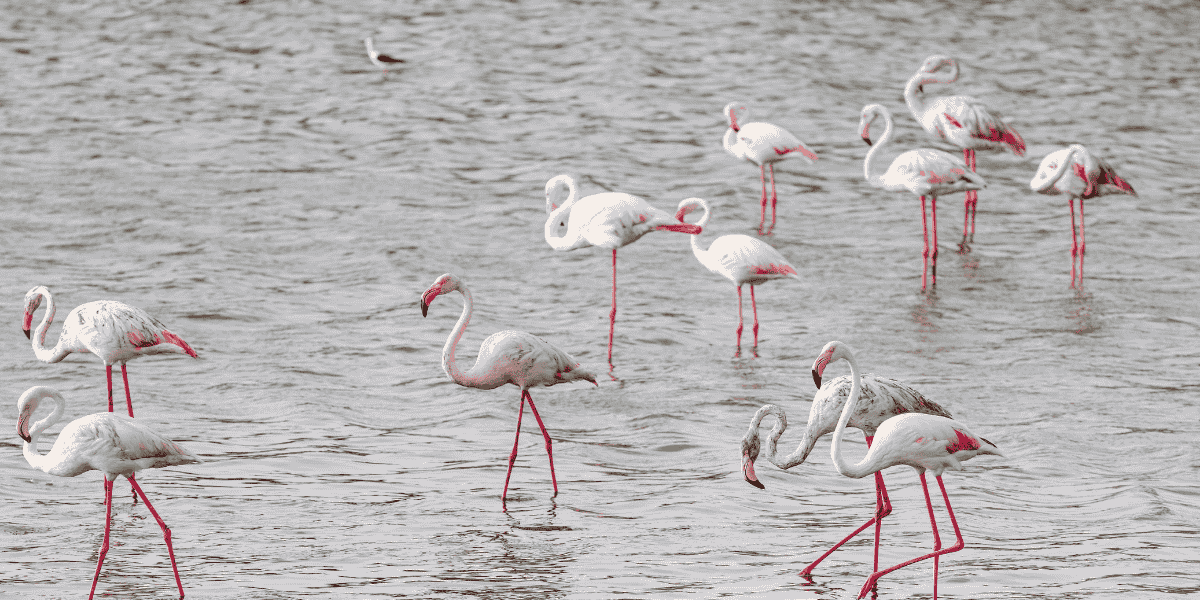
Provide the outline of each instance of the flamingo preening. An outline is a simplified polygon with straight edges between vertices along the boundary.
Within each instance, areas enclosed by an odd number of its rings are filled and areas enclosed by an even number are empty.
[[[363,40],[371,63],[383,70],[385,77],[389,69],[405,62],[403,59],[396,58],[386,54],[381,54],[376,51],[373,45],[373,40],[370,36]]]
[[[527,400],[543,435],[551,472],[555,497],[558,492],[553,460],[551,439],[540,417],[528,389],[535,386],[548,386],[574,381],[584,380],[596,383],[594,375],[582,368],[574,357],[534,335],[519,331],[500,331],[486,338],[480,347],[475,364],[468,372],[462,372],[455,359],[455,351],[473,312],[473,300],[470,290],[457,276],[447,273],[439,277],[422,295],[421,306],[423,316],[427,316],[429,306],[438,295],[454,291],[460,292],[465,300],[463,310],[443,349],[442,366],[447,375],[458,385],[482,389],[492,389],[511,383],[521,389],[521,400],[513,449],[510,455],[501,503],[506,503],[507,488],[516,456],[524,405]]]
[[[853,352],[841,342],[834,341],[827,344],[813,364],[812,373],[815,384],[820,388],[824,370],[831,363],[844,358],[850,365],[852,381],[851,393],[843,409],[835,430],[831,448],[831,456],[837,470],[846,477],[861,478],[895,465],[909,465],[917,471],[923,488],[935,543],[932,552],[879,571],[877,566],[860,591],[858,598],[863,598],[883,575],[922,560],[934,558],[934,577],[933,596],[936,600],[939,560],[941,555],[962,550],[964,543],[941,476],[945,470],[962,470],[962,462],[982,454],[1003,455],[993,443],[970,432],[966,427],[947,416],[912,412],[887,418],[877,429],[866,456],[853,465],[841,455],[841,445],[846,428],[852,416],[856,413],[863,386]],[[956,538],[956,543],[948,548],[942,548],[925,475],[926,470],[931,471],[937,479]]]
[[[824,384],[813,399],[804,436],[794,452],[782,458],[778,457],[778,441],[787,428],[787,418],[782,408],[769,404],[762,406],[753,417],[748,431],[742,441],[742,468],[745,480],[752,485],[761,489],[765,487],[756,476],[754,464],[760,453],[759,429],[762,420],[769,415],[777,419],[767,441],[766,459],[781,469],[786,470],[803,463],[814,448],[819,438],[836,430],[838,419],[853,389],[852,376],[843,376]],[[847,424],[863,431],[869,448],[881,423],[894,416],[909,413],[925,413],[950,418],[950,413],[909,386],[893,379],[868,374],[862,377],[860,402]],[[833,546],[801,571],[801,576],[809,576],[815,567],[842,545],[869,527],[875,524],[874,557],[873,570],[878,570],[881,520],[891,513],[892,507],[881,472],[875,472],[876,509],[873,517]]]
[[[1050,195],[1067,194],[1071,215],[1072,237],[1072,266],[1070,287],[1076,287],[1076,280],[1082,288],[1085,245],[1083,211],[1083,201],[1103,195],[1118,193],[1137,195],[1132,186],[1114,172],[1112,167],[1092,154],[1088,149],[1078,143],[1048,154],[1042,161],[1030,185],[1033,191]],[[1074,199],[1079,199],[1079,220],[1077,237]]]
[[[691,236],[693,253],[701,264],[711,272],[729,279],[736,286],[738,297],[737,351],[740,355],[743,327],[742,286],[749,283],[754,321],[753,326],[754,348],[757,348],[759,325],[757,315],[754,287],[771,280],[790,277],[799,280],[797,272],[777,250],[759,239],[740,234],[724,235],[713,241],[708,250],[703,250],[699,243],[699,233]],[[699,198],[689,198],[680,202],[676,218],[681,221],[696,208],[703,208],[705,215],[695,224],[699,228],[706,227],[711,215],[707,202]]]
[[[55,476],[72,477],[94,469],[104,474],[106,518],[103,540],[88,600],[94,595],[103,562],[109,547],[113,482],[120,474],[127,478],[161,528],[181,598],[184,594],[173,551],[171,532],[135,479],[135,472],[147,468],[156,468],[203,462],[196,455],[153,431],[134,419],[110,412],[87,415],[68,423],[58,435],[50,452],[42,456],[37,447],[40,434],[60,419],[66,409],[64,399],[56,390],[37,385],[24,392],[18,401],[17,433],[24,440],[23,453],[30,466]],[[30,421],[41,401],[48,398],[55,403],[50,415],[30,425]]]
[[[963,148],[964,162],[973,173],[976,168],[975,149],[1008,149],[1018,156],[1024,156],[1025,144],[1019,133],[1005,123],[999,114],[990,112],[987,106],[971,96],[944,96],[935,98],[927,103],[918,95],[923,93],[923,85],[931,83],[954,83],[959,77],[958,63],[952,58],[936,55],[927,58],[905,87],[904,97],[909,109],[928,134]],[[975,216],[978,200],[976,190],[968,190],[964,204],[964,230],[960,249],[967,251],[975,230]],[[935,73],[946,66],[952,71],[944,79]]]
[[[895,158],[886,172],[882,175],[872,174],[872,162],[876,155],[890,140],[893,128],[892,117],[887,108],[877,103],[863,107],[859,127],[859,133],[863,140],[872,147],[865,157],[863,168],[865,179],[873,186],[892,191],[906,190],[920,197],[924,240],[922,283],[922,289],[926,289],[926,272],[932,257],[932,286],[936,286],[936,271],[938,251],[936,210],[938,196],[963,191],[979,190],[987,186],[982,177],[967,169],[967,165],[956,157],[943,151],[925,148],[908,151]],[[886,129],[876,144],[872,143],[869,132],[870,126],[877,117],[883,117]],[[925,197],[930,196],[933,237],[930,244],[925,208]]]
[[[68,313],[56,344],[53,348],[45,346],[45,337],[57,311],[53,297],[45,286],[37,286],[26,292],[23,322],[23,331],[31,341],[36,357],[45,363],[57,363],[73,352],[95,354],[106,366],[109,412],[113,412],[112,379],[112,366],[119,363],[126,393],[128,416],[134,417],[126,367],[126,361],[147,355],[173,353],[197,357],[196,352],[181,338],[167,329],[165,325],[141,309],[116,301],[95,301],[82,304]],[[44,298],[47,304],[46,313],[32,336],[30,332],[34,313]]]
[[[544,228],[545,241],[556,251],[567,251],[590,246],[612,249],[612,295],[608,349],[608,363],[612,368],[612,351],[616,312],[616,265],[617,249],[632,243],[652,231],[662,230],[693,234],[701,233],[701,227],[682,222],[667,212],[654,208],[641,198],[626,193],[608,192],[578,198],[574,179],[567,175],[559,175],[549,180],[545,187],[547,218]],[[560,204],[556,199],[560,187],[567,187],[568,197]]]
[[[776,207],[777,199],[775,187],[773,164],[799,154],[807,158],[810,162],[818,159],[817,155],[802,144],[799,139],[786,130],[775,125],[761,122],[743,123],[750,113],[748,108],[735,102],[724,106],[724,113],[729,123],[729,127],[723,137],[723,145],[726,151],[735,157],[749,161],[759,166],[762,189],[759,234],[763,234],[773,230],[776,222]],[[767,201],[766,172],[769,167],[770,173],[772,221],[770,228],[764,231],[766,205]]]

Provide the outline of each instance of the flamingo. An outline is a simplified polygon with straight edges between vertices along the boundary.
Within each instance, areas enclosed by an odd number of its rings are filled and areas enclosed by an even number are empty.
[[[749,109],[735,102],[724,106],[724,113],[729,123],[729,127],[724,135],[723,144],[726,151],[735,157],[747,160],[759,166],[762,191],[759,233],[764,233],[765,213],[767,201],[766,182],[766,168],[770,169],[772,219],[770,231],[775,226],[777,198],[775,188],[773,165],[798,153],[813,162],[818,159],[817,155],[802,144],[800,140],[788,131],[773,124],[758,122],[739,124],[749,115]]]
[[[596,384],[595,376],[581,367],[574,357],[536,336],[522,331],[502,331],[492,334],[481,344],[475,366],[465,373],[460,370],[455,358],[455,351],[473,312],[473,301],[471,291],[457,276],[447,273],[439,277],[422,295],[421,306],[423,316],[427,316],[429,306],[438,295],[454,291],[460,292],[464,298],[463,310],[443,349],[442,366],[447,375],[459,385],[481,389],[493,389],[510,383],[520,388],[522,394],[513,449],[510,455],[501,503],[506,503],[507,488],[516,456],[524,405],[527,400],[542,432],[549,460],[555,497],[558,492],[552,453],[552,442],[529,393],[529,388],[583,380]]]
[[[761,489],[766,488],[756,476],[754,465],[760,451],[759,426],[764,417],[773,416],[778,420],[770,433],[767,444],[767,459],[781,469],[786,470],[803,463],[814,448],[819,438],[835,430],[838,418],[853,389],[852,376],[842,376],[824,385],[813,399],[804,436],[796,450],[782,459],[777,458],[777,444],[787,427],[787,418],[782,408],[769,404],[762,406],[753,417],[748,431],[742,442],[742,468],[745,480],[752,485]],[[861,379],[862,403],[852,415],[848,425],[862,430],[869,448],[880,425],[893,416],[909,413],[921,413],[951,418],[951,414],[939,405],[925,398],[916,390],[894,379],[868,374]],[[878,560],[881,520],[891,513],[892,508],[881,472],[875,472],[876,506],[875,516],[836,544],[800,572],[802,576],[809,576],[816,566],[842,545],[869,527],[875,524],[874,561],[873,570],[878,570]]]
[[[405,63],[404,59],[400,59],[384,54],[380,54],[374,49],[372,37],[366,37],[364,41],[368,56],[371,62],[382,70],[386,77],[389,68],[394,67],[398,64]]]
[[[545,241],[556,251],[567,251],[590,246],[612,249],[612,294],[608,348],[608,360],[611,370],[616,311],[616,265],[617,249],[634,242],[652,231],[663,230],[694,234],[701,233],[701,227],[682,222],[668,213],[653,207],[641,198],[625,193],[610,192],[590,195],[577,200],[575,180],[568,175],[559,175],[549,180],[545,187],[547,218],[544,228]],[[568,189],[568,198],[560,205],[554,199],[560,186]]]
[[[790,277],[799,280],[797,272],[777,250],[759,239],[739,234],[721,236],[712,242],[708,250],[703,250],[699,244],[699,233],[691,236],[693,253],[702,265],[711,272],[729,279],[737,288],[739,320],[736,332],[738,353],[743,329],[742,306],[742,286],[749,283],[754,319],[753,329],[754,347],[757,347],[759,326],[755,301],[754,286],[772,280]],[[698,207],[703,208],[705,214],[695,225],[700,228],[706,227],[711,215],[707,202],[699,198],[681,200],[676,217],[680,221]]]
[[[50,291],[44,286],[34,286],[25,296],[23,331],[31,341],[36,357],[45,363],[57,363],[73,352],[92,353],[102,360],[106,367],[109,412],[113,412],[112,366],[119,362],[127,398],[127,409],[130,417],[134,417],[126,367],[127,360],[153,354],[177,353],[197,357],[196,352],[181,338],[167,329],[165,325],[141,309],[116,301],[93,301],[78,306],[67,315],[57,343],[53,348],[45,346],[45,336],[56,312],[56,306]],[[32,337],[30,331],[34,313],[44,297],[47,303],[46,314]]]
[[[1078,257],[1078,281],[1081,288],[1083,276],[1084,242],[1083,200],[1114,193],[1136,194],[1132,186],[1117,175],[1111,166],[1096,157],[1082,145],[1075,144],[1052,153],[1043,159],[1030,185],[1033,191],[1050,195],[1067,194],[1071,212],[1072,234],[1072,257],[1071,288],[1076,287],[1076,257]],[[1074,203],[1075,198],[1079,199],[1079,225],[1077,238]],[[1072,171],[1074,176],[1068,175],[1068,171]]]
[[[1004,456],[994,444],[972,433],[963,425],[947,416],[912,412],[887,418],[876,430],[873,442],[864,458],[856,464],[849,463],[841,454],[841,444],[849,419],[858,411],[858,403],[863,386],[853,351],[841,342],[834,341],[827,344],[813,364],[812,373],[815,384],[820,388],[824,370],[831,363],[844,358],[850,365],[852,381],[851,394],[843,409],[835,431],[831,447],[831,456],[837,470],[846,477],[861,478],[895,465],[909,465],[917,471],[923,488],[935,543],[933,552],[882,570],[876,569],[863,585],[858,598],[862,599],[883,575],[922,560],[934,557],[934,581],[933,596],[936,600],[939,559],[941,555],[962,550],[964,543],[942,479],[944,470],[962,470],[962,462],[982,454]],[[926,470],[931,471],[937,480],[956,536],[956,544],[942,550],[925,474]]]
[[[131,418],[110,412],[91,414],[72,421],[62,429],[48,454],[38,452],[38,437],[49,427],[57,422],[66,410],[65,401],[61,394],[49,387],[35,386],[24,392],[18,401],[17,433],[24,440],[23,453],[29,465],[51,475],[63,477],[73,477],[94,469],[104,474],[106,518],[103,540],[88,600],[94,595],[102,565],[109,547],[113,482],[120,474],[127,478],[161,528],[181,598],[184,594],[173,551],[171,532],[135,479],[135,472],[147,468],[158,468],[203,462],[196,455]],[[48,398],[55,403],[51,414],[30,426],[30,421],[41,401]]]
[[[967,190],[977,190],[986,187],[986,183],[982,177],[967,169],[966,163],[943,151],[925,148],[907,151],[894,159],[889,168],[883,175],[872,175],[871,163],[876,154],[890,141],[893,125],[891,114],[886,107],[878,104],[866,105],[862,110],[859,128],[860,135],[867,144],[873,146],[866,156],[864,162],[864,177],[873,186],[892,191],[906,190],[920,196],[924,239],[922,289],[926,289],[926,272],[930,259],[930,243],[925,210],[925,196],[931,197],[931,214],[933,223],[932,258],[932,286],[936,286],[936,268],[938,251],[937,236],[936,205],[937,196]],[[872,144],[869,133],[869,127],[877,117],[883,117],[886,129],[877,144]]]
[[[1018,132],[1006,124],[998,113],[992,113],[985,104],[970,96],[940,96],[926,104],[917,94],[923,92],[923,85],[930,83],[952,83],[958,79],[959,71],[957,63],[953,58],[937,55],[926,58],[920,69],[908,81],[904,93],[906,104],[927,133],[963,148],[964,160],[973,173],[976,168],[975,149],[1008,149],[1018,156],[1024,156],[1025,144]],[[973,242],[977,196],[976,190],[968,190],[964,204],[964,231],[960,248],[964,251],[969,249],[968,242]],[[952,71],[944,80],[934,74],[943,67],[949,67]]]

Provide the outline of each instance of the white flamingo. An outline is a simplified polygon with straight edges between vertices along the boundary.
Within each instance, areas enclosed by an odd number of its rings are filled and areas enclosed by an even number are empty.
[[[743,329],[742,286],[749,283],[754,320],[753,327],[754,347],[757,347],[759,326],[757,315],[754,287],[771,280],[790,277],[800,279],[794,267],[775,249],[759,239],[740,234],[724,235],[713,241],[708,250],[703,250],[699,243],[699,233],[691,236],[692,251],[700,263],[712,273],[725,277],[735,285],[738,296],[738,308],[737,347],[740,354],[740,342]],[[699,198],[689,198],[680,202],[676,218],[681,221],[696,208],[703,208],[705,214],[695,225],[700,228],[706,227],[711,215],[707,202]]]
[[[872,162],[878,152],[890,141],[893,125],[891,114],[886,107],[878,104],[866,105],[862,110],[859,128],[860,135],[867,144],[873,146],[866,156],[864,162],[864,177],[873,186],[892,191],[907,191],[920,196],[924,239],[922,289],[926,289],[926,271],[932,257],[932,286],[936,286],[936,270],[938,251],[936,209],[938,196],[962,191],[983,189],[987,185],[982,177],[967,169],[966,164],[954,156],[943,151],[925,148],[908,151],[895,158],[886,172],[881,175],[872,174]],[[878,116],[885,120],[885,132],[876,144],[872,144],[868,128]],[[933,236],[931,245],[925,210],[925,197],[930,196]]]
[[[173,551],[170,531],[134,478],[137,470],[203,462],[196,455],[131,418],[109,412],[88,415],[68,423],[58,435],[50,452],[42,456],[37,447],[40,434],[60,419],[66,409],[64,397],[49,387],[35,386],[23,393],[18,402],[17,433],[24,440],[23,453],[30,466],[55,476],[72,477],[94,469],[104,473],[106,516],[104,536],[88,600],[94,595],[101,568],[109,547],[113,482],[119,474],[125,476],[162,529],[181,600],[184,594]],[[48,416],[30,425],[30,421],[42,400],[49,398],[54,402],[54,408]]]
[[[766,172],[769,167],[770,172],[772,223],[768,233],[775,226],[777,198],[775,188],[773,164],[799,154],[812,161],[819,159],[816,154],[804,146],[802,142],[788,131],[770,123],[756,122],[744,123],[750,109],[735,102],[725,106],[724,111],[729,127],[723,137],[723,145],[726,151],[735,157],[749,161],[759,166],[762,189],[759,234],[764,233],[765,213],[767,203]]]
[[[924,492],[935,542],[933,552],[882,570],[876,569],[861,589],[858,598],[864,597],[881,576],[919,561],[934,557],[934,580],[933,599],[937,598],[938,563],[940,555],[962,550],[964,543],[941,476],[945,470],[962,470],[962,462],[982,454],[1003,455],[995,445],[983,438],[975,435],[959,422],[945,416],[920,413],[901,414],[885,420],[875,432],[874,441],[864,458],[853,465],[842,456],[841,443],[850,418],[856,411],[863,386],[853,352],[842,343],[835,341],[827,344],[813,364],[812,373],[815,384],[820,389],[823,371],[831,363],[843,358],[850,364],[852,381],[851,395],[843,409],[835,431],[831,447],[832,459],[838,471],[847,477],[861,478],[892,466],[905,465],[913,467],[918,473]],[[931,471],[937,480],[956,536],[956,545],[942,549],[925,475],[926,470]]]
[[[549,180],[545,187],[547,218],[544,228],[545,241],[556,251],[567,251],[590,246],[612,249],[612,295],[608,349],[608,363],[612,366],[612,351],[616,312],[616,265],[617,249],[634,242],[652,231],[663,230],[694,234],[702,232],[700,227],[681,222],[669,213],[655,208],[639,197],[624,193],[610,192],[591,195],[578,199],[574,178],[567,175],[559,175]],[[558,189],[567,187],[568,196],[561,204],[557,201]]]
[[[985,104],[970,96],[941,96],[927,103],[917,94],[923,93],[923,85],[931,83],[952,83],[958,79],[959,69],[956,61],[949,57],[936,55],[928,57],[907,83],[904,93],[905,100],[911,112],[929,135],[935,136],[963,148],[964,161],[973,173],[976,169],[975,149],[1008,149],[1018,156],[1024,156],[1025,144],[1019,133],[1005,123],[999,114],[991,112]],[[977,192],[969,189],[964,202],[964,232],[960,247],[965,251],[973,240],[977,202]],[[943,80],[934,73],[947,66],[952,71]]]
[[[396,67],[399,64],[406,63],[403,59],[396,58],[386,54],[382,54],[376,51],[373,45],[373,39],[367,36],[364,41],[368,56],[371,62],[382,70],[385,76],[390,68]]]
[[[455,358],[455,351],[473,312],[473,301],[470,289],[457,277],[448,273],[439,277],[421,296],[422,315],[427,317],[428,307],[438,295],[454,291],[460,292],[465,300],[463,310],[443,349],[442,366],[447,375],[459,385],[481,389],[493,389],[510,383],[520,388],[522,393],[514,445],[510,457],[501,502],[506,502],[507,487],[516,456],[524,405],[527,400],[543,435],[550,465],[555,497],[558,492],[552,453],[552,442],[529,393],[528,388],[584,380],[596,383],[594,375],[582,368],[574,357],[536,336],[522,331],[500,331],[489,336],[480,346],[475,365],[465,373],[460,370]]]
[[[197,357],[196,352],[181,338],[167,329],[165,325],[141,309],[116,301],[95,301],[82,304],[68,313],[56,344],[53,348],[45,346],[45,337],[57,311],[51,292],[44,286],[37,286],[26,292],[23,322],[23,331],[31,341],[36,357],[43,362],[52,363],[61,362],[70,352],[92,353],[106,365],[109,413],[113,411],[112,381],[112,366],[119,363],[126,392],[128,415],[134,417],[126,367],[127,361],[146,355],[176,353]],[[33,315],[44,298],[47,304],[45,315],[32,336],[30,332]]]
[[[1092,154],[1088,149],[1078,143],[1051,153],[1043,159],[1030,185],[1033,191],[1050,195],[1067,194],[1071,215],[1072,237],[1072,260],[1071,287],[1076,287],[1076,257],[1078,264],[1078,283],[1082,287],[1085,244],[1083,214],[1083,201],[1103,195],[1117,193],[1137,195],[1132,186],[1115,173],[1112,167]],[[1077,237],[1074,203],[1075,198],[1079,200],[1079,220]]]
[[[843,376],[823,385],[813,399],[804,436],[794,452],[782,458],[778,458],[778,441],[788,427],[784,410],[769,403],[760,408],[753,417],[748,431],[742,441],[742,468],[745,480],[752,485],[761,489],[765,487],[756,476],[754,464],[760,453],[759,429],[762,420],[769,415],[777,419],[767,441],[766,458],[777,467],[786,470],[803,463],[814,448],[819,438],[836,430],[839,417],[853,389],[853,376]],[[909,413],[925,413],[950,418],[950,413],[909,386],[894,379],[868,374],[861,378],[861,394],[859,404],[847,424],[863,431],[867,446],[871,447],[876,431],[883,422],[894,416]],[[809,576],[816,566],[842,545],[869,527],[875,524],[874,569],[878,569],[881,519],[890,514],[892,507],[881,472],[875,472],[876,508],[874,517],[845,537],[801,571],[801,576]]]

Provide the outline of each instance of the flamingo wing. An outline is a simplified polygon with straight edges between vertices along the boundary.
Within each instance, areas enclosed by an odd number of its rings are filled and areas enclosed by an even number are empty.
[[[709,252],[716,257],[723,272],[713,271],[730,279],[737,285],[747,283],[757,285],[773,279],[792,277],[798,278],[797,272],[777,250],[759,239],[739,234],[720,236],[710,245]]]
[[[862,385],[859,401],[848,425],[862,430],[867,435],[875,435],[876,430],[890,418],[907,413],[919,413],[951,418],[950,413],[940,405],[927,399],[913,388],[894,379],[868,374],[861,377]],[[837,378],[823,386],[814,398],[809,417],[809,429],[822,435],[833,432],[850,393],[853,381],[850,375]]]
[[[142,355],[170,352],[182,352],[194,357],[196,353],[178,336],[168,330],[164,324],[141,309],[116,301],[95,301],[81,305],[72,311],[64,323],[64,330],[70,327],[73,335],[83,346],[109,364]]]
[[[982,189],[987,186],[982,177],[968,169],[966,165],[961,159],[942,151],[930,149],[918,149],[903,153],[895,159],[883,177],[887,189],[894,191],[905,189],[917,195],[941,195],[961,191]]]
[[[991,113],[987,106],[973,97],[965,96],[946,96],[937,98],[929,104],[921,120],[922,124],[926,131],[963,148],[980,149],[1006,148],[1023,157],[1025,150],[1025,143],[1019,133],[1004,122],[1000,115]]]
[[[128,475],[138,470],[202,462],[198,456],[129,417],[113,413],[96,413],[72,421],[60,432],[53,448],[47,457],[55,465],[46,471],[54,476],[75,476],[92,468],[108,474]]]
[[[547,386],[580,379],[594,381],[594,376],[580,367],[579,361],[569,354],[537,336],[526,332],[508,330],[492,334],[481,345],[475,365],[467,375],[471,377],[484,377],[487,381],[495,383],[492,388],[511,383],[523,389],[540,385]]]
[[[944,470],[962,470],[961,462],[982,454],[1003,455],[997,447],[987,440],[974,434],[963,425],[949,418],[929,414],[911,413],[888,419],[877,431],[875,441],[868,453],[866,461],[874,460],[892,464],[906,464],[919,469],[927,469],[935,476],[940,476]]]
[[[671,214],[653,207],[641,198],[624,193],[610,192],[586,197],[578,201],[572,211],[569,229],[575,227],[578,217],[578,231],[590,245],[606,248],[618,248],[632,243],[662,225],[681,224]]]
[[[757,164],[776,162],[797,153],[802,155],[812,160],[817,160],[817,156],[802,144],[800,140],[787,130],[769,123],[754,122],[746,124],[738,131],[738,139],[741,145],[745,147],[747,152],[746,158]]]

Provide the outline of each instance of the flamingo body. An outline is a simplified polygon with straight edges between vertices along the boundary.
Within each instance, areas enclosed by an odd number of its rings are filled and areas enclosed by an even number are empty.
[[[129,416],[133,416],[131,400],[124,364],[130,360],[153,354],[184,354],[196,358],[196,352],[181,338],[166,328],[164,324],[141,309],[118,301],[95,301],[82,304],[68,313],[56,344],[52,347],[45,346],[45,337],[56,312],[55,302],[49,290],[43,286],[36,286],[26,293],[23,327],[26,336],[30,338],[36,358],[47,363],[61,362],[69,353],[92,353],[105,364],[109,377],[109,410],[112,410],[111,366],[120,363],[125,381]],[[45,316],[32,335],[30,330],[34,314],[44,298],[47,304]]]
[[[612,298],[610,314],[610,332],[608,344],[608,360],[611,369],[616,310],[616,253],[618,248],[632,243],[652,231],[663,230],[694,234],[700,233],[700,227],[683,222],[664,211],[654,208],[641,198],[623,193],[609,192],[578,198],[574,179],[567,175],[559,175],[549,180],[545,187],[547,219],[544,228],[544,237],[548,244],[557,251],[566,251],[592,246],[612,249]],[[568,197],[562,203],[557,200],[561,188],[567,188]]]
[[[1119,193],[1137,195],[1132,186],[1119,176],[1112,167],[1092,154],[1085,146],[1074,144],[1068,147],[1051,153],[1044,158],[1030,184],[1032,190],[1046,195],[1063,194],[1068,196],[1072,227],[1072,262],[1071,287],[1082,286],[1084,253],[1086,248],[1083,215],[1083,201],[1103,195]],[[1079,199],[1079,223],[1077,231],[1074,200]]]
[[[934,558],[934,600],[937,596],[938,563],[940,555],[961,550],[964,543],[941,477],[944,470],[961,470],[962,462],[982,454],[1003,455],[996,446],[987,440],[970,432],[965,426],[945,416],[919,413],[906,413],[889,418],[879,426],[865,457],[857,463],[851,463],[841,455],[841,446],[845,430],[861,396],[862,384],[853,352],[842,343],[835,341],[827,344],[814,362],[812,372],[814,382],[820,387],[824,370],[831,363],[845,358],[851,366],[852,390],[839,418],[831,447],[831,456],[838,471],[847,477],[861,478],[895,465],[908,465],[917,470],[925,496],[935,542],[933,552],[882,570],[875,569],[860,591],[859,598],[864,598],[880,577],[895,570],[925,559]],[[938,481],[957,540],[950,548],[942,549],[925,475],[926,471],[932,472]]]
[[[23,453],[30,466],[56,476],[73,477],[91,470],[99,470],[105,477],[106,517],[104,540],[101,548],[89,598],[94,594],[102,565],[108,549],[111,517],[112,483],[118,476],[126,476],[162,529],[181,599],[184,595],[173,552],[170,531],[135,480],[135,474],[138,470],[203,462],[199,457],[132,418],[110,412],[91,414],[72,421],[62,428],[49,452],[43,456],[37,449],[40,434],[60,419],[65,410],[65,400],[57,391],[38,385],[27,390],[18,400],[17,433],[24,440]],[[50,415],[30,425],[31,420],[41,401],[50,398],[55,405]]]
[[[892,191],[909,191],[921,198],[924,239],[922,289],[926,289],[926,270],[932,257],[932,285],[936,287],[937,243],[937,222],[936,217],[937,197],[945,194],[982,189],[987,185],[983,178],[967,168],[965,162],[946,152],[927,148],[908,151],[895,158],[885,173],[881,175],[872,174],[872,163],[876,155],[890,140],[893,129],[892,117],[887,108],[878,104],[866,105],[862,110],[859,127],[860,135],[867,144],[872,146],[864,160],[864,178],[873,186]],[[870,137],[870,127],[876,118],[884,118],[885,130],[878,142],[873,144]],[[925,196],[931,197],[931,207],[933,238],[930,242],[925,210]]]
[[[554,472],[551,439],[542,422],[528,390],[536,386],[548,386],[575,381],[586,380],[595,384],[595,376],[581,367],[574,357],[536,336],[525,332],[511,330],[498,332],[488,337],[481,346],[474,366],[466,372],[461,371],[455,357],[455,351],[473,312],[473,300],[470,290],[457,276],[448,273],[439,277],[422,295],[421,304],[423,316],[427,316],[429,304],[439,295],[453,291],[459,291],[464,297],[464,308],[443,349],[442,366],[447,375],[459,385],[482,389],[492,389],[508,384],[516,385],[522,391],[517,430],[518,438],[524,405],[527,400],[543,434],[549,459],[555,496],[558,490]],[[517,454],[517,440],[515,437],[501,502],[506,502],[506,494],[511,470]]]
[[[772,215],[772,229],[776,221],[775,209],[777,201],[772,164],[800,155],[812,162],[818,159],[817,155],[806,147],[798,138],[787,130],[770,123],[756,122],[745,123],[749,109],[735,102],[725,106],[724,111],[729,127],[723,137],[723,146],[727,152],[737,158],[749,161],[759,167],[762,186],[760,234],[765,223],[765,212],[767,200],[765,168],[770,167],[770,172]]]

